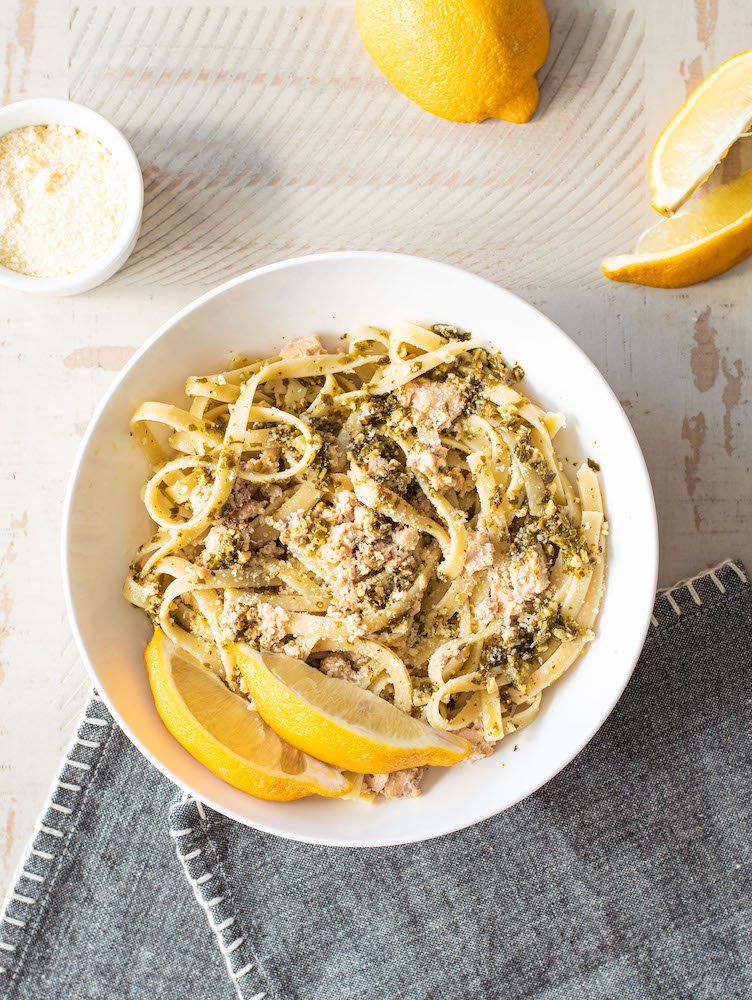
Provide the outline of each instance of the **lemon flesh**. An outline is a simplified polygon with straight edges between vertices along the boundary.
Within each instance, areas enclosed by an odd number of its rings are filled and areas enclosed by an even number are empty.
[[[670,121],[658,139],[651,155],[649,173],[652,206],[660,213],[671,216],[707,178],[739,136],[747,131],[752,121],[752,50],[736,55],[719,66],[701,83]]]
[[[752,168],[735,180],[704,192],[683,211],[672,218],[663,220],[642,235],[634,254],[607,258],[602,265],[603,273],[612,280],[661,287],[683,287],[719,275],[752,254]]]
[[[303,751],[344,770],[360,773],[389,773],[401,769],[425,765],[449,766],[463,760],[470,751],[470,744],[460,737],[434,729],[418,719],[414,719],[381,698],[347,681],[327,676],[300,660],[285,655],[258,651],[242,644],[235,647],[237,664],[253,697],[258,713],[283,739]]]
[[[543,0],[402,0],[356,0],[356,19],[364,47],[385,77],[409,99],[434,115],[457,122],[478,122],[491,117],[518,123],[529,121],[538,106],[539,93],[535,74],[546,61],[549,43],[549,24]]]
[[[286,801],[314,794],[335,797],[346,795],[351,789],[351,783],[336,770],[306,755],[283,741],[266,724],[245,698],[230,691],[214,673],[177,650],[158,628],[144,653],[152,691],[158,712],[168,730],[188,752],[226,782],[256,797],[277,801]]]

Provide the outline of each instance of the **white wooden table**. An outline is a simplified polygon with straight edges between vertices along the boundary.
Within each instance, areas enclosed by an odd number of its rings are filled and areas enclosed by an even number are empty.
[[[674,0],[669,4],[548,0],[553,23],[551,56],[542,73],[542,107],[531,125],[456,125],[425,115],[390,88],[360,49],[349,0],[223,1],[215,6],[109,1],[76,5],[68,0],[5,0],[0,6],[0,95],[4,103],[27,96],[68,96],[98,109],[126,132],[140,157],[147,185],[143,237],[126,269],[105,287],[76,299],[40,300],[0,291],[0,406],[0,892],[11,877],[89,688],[65,619],[58,564],[61,506],[68,470],[94,404],[137,345],[177,309],[208,287],[255,265],[303,252],[342,248],[387,249],[417,253],[461,264],[527,297],[578,341],[611,382],[635,427],[652,473],[661,528],[661,582],[666,584],[732,554],[752,562],[750,464],[750,315],[745,299],[752,291],[752,262],[706,285],[675,292],[612,285],[601,278],[596,262],[606,253],[629,248],[650,217],[644,169],[653,139],[690,88],[723,58],[752,45],[752,7],[744,0]],[[752,156],[747,146],[732,152],[721,170],[730,177]]]

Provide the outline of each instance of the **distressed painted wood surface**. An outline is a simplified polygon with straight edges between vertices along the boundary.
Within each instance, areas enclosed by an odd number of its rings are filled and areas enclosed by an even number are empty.
[[[548,1],[553,23],[551,56],[542,72],[542,108],[531,125],[456,125],[430,117],[408,103],[383,80],[359,47],[349,0],[216,4],[7,0],[0,4],[0,94],[4,103],[26,96],[69,96],[102,111],[127,133],[141,159],[146,183],[145,225],[138,247],[124,271],[102,289],[75,299],[40,301],[0,290],[0,330],[2,466],[0,470],[0,887],[8,882],[89,687],[65,621],[58,567],[59,526],[65,482],[78,442],[99,396],[132,352],[163,320],[206,288],[259,263],[303,252],[341,248],[374,248],[414,252],[464,265],[522,294],[560,324],[588,353],[615,388],[639,436],[652,474],[661,524],[661,581],[666,584],[732,553],[752,563],[750,465],[750,351],[748,295],[752,292],[752,263],[700,287],[671,292],[612,285],[601,278],[596,263],[605,253],[628,249],[650,219],[645,174],[648,152],[661,126],[696,83],[720,60],[752,44],[752,7],[744,0],[674,0],[669,4]],[[740,143],[718,172],[727,178],[752,162],[749,148]]]

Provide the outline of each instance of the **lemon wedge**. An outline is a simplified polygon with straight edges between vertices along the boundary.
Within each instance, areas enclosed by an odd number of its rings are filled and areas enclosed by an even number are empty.
[[[259,798],[277,801],[287,801],[315,794],[339,798],[350,792],[351,784],[340,772],[286,744],[266,724],[245,698],[230,691],[214,673],[176,649],[161,630],[157,629],[146,649],[145,656],[152,692],[158,712],[168,730],[188,752],[213,772],[231,785]]]
[[[678,288],[711,278],[725,271],[752,254],[752,168],[735,180],[702,193],[685,210],[669,219],[664,219],[641,236],[634,254],[615,256],[604,260],[601,266],[605,276],[613,280],[657,287]]]
[[[732,57],[720,65],[700,84],[670,121],[659,137],[652,151],[649,168],[652,207],[666,216],[674,213],[707,178],[739,136],[746,132],[752,122],[752,49]]]
[[[284,739],[301,750],[345,770],[360,773],[384,773],[424,765],[452,765],[464,759],[470,751],[470,744],[460,737],[434,729],[418,719],[414,719],[383,699],[345,680],[329,677],[300,660],[281,654],[261,653],[244,644],[235,646],[236,661],[261,716]]]

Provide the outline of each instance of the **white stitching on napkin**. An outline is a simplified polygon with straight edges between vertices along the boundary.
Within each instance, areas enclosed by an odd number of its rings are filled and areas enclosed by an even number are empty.
[[[657,591],[656,600],[661,597],[665,598],[677,617],[681,616],[682,612],[680,607],[673,595],[682,589],[687,589],[696,606],[702,606],[703,602],[694,585],[700,580],[707,578],[711,579],[720,593],[725,594],[727,589],[716,574],[722,568],[727,567],[733,571],[740,581],[746,582],[747,577],[732,559],[726,559],[715,566],[689,578],[678,581],[673,586]],[[651,613],[651,625],[655,627],[660,625],[655,615]]]
[[[65,764],[81,770],[90,770],[90,766],[88,764],[74,760],[69,758],[65,758]]]
[[[29,872],[25,869],[21,869],[21,876],[23,877],[41,884],[45,881],[44,877],[32,872]]]
[[[0,967],[0,975],[7,976],[6,984],[12,986],[22,969],[26,951],[33,938],[33,928],[44,912],[48,887],[31,897],[23,892],[22,879],[44,886],[49,875],[53,877],[57,870],[53,865],[65,849],[64,845],[77,823],[77,812],[84,803],[89,788],[75,782],[63,780],[68,768],[93,774],[100,757],[99,752],[115,731],[108,721],[85,714],[75,733],[33,833],[31,845],[14,878],[1,912],[2,923],[19,929],[10,933],[17,935],[12,941],[0,940],[0,951],[16,953],[13,967]],[[80,735],[85,724],[109,727],[102,743],[87,739]],[[54,837],[61,841],[61,851],[51,853],[37,845],[39,836]],[[29,920],[23,920],[9,910],[20,905],[37,908],[29,912]],[[33,867],[49,866],[43,875],[25,866]],[[57,816],[54,827],[49,824],[53,816]],[[64,805],[66,792],[71,805]],[[30,865],[34,857],[41,861]],[[85,756],[87,760],[78,760],[77,756]],[[96,700],[101,701],[97,696],[91,696]]]
[[[67,807],[53,801],[48,804],[50,808],[65,815],[72,815],[73,810]]]
[[[699,606],[702,604],[701,598],[695,589],[691,582],[687,582],[686,587],[692,597],[695,604]]]
[[[183,862],[187,862],[192,860],[201,854],[202,848],[197,848],[192,851],[185,854],[178,853],[178,858]]]
[[[44,851],[43,850],[35,848],[30,849],[30,854],[42,858],[43,860],[52,861],[56,856],[56,854]]]
[[[211,909],[208,902],[203,898],[199,886],[213,876],[208,872],[195,879],[191,877],[187,867],[188,861],[187,856],[176,852],[188,882],[191,886],[196,900],[205,912],[208,924],[215,934],[220,951],[224,955],[229,975],[234,979],[230,955],[243,941],[242,936],[238,938],[226,949],[222,937],[225,925],[214,925],[211,916]],[[193,858],[202,853],[200,848],[189,855]],[[230,918],[230,924],[234,922],[234,918]],[[170,834],[175,835],[171,829]]]
[[[57,786],[67,790],[75,792],[80,792],[82,787],[77,784],[59,781]]]
[[[11,898],[26,905],[34,905],[37,901],[36,899],[14,892],[13,891]]]
[[[63,832],[58,829],[54,828],[41,824],[40,823],[39,829],[41,832],[58,838],[62,838],[64,836]]]
[[[248,1000],[248,994],[240,981],[256,966],[239,950],[246,939],[239,929],[231,896],[225,889],[220,861],[215,856],[211,840],[201,821],[207,817],[203,804],[189,797],[184,802],[182,795],[179,804],[172,808],[180,811],[170,814],[180,818],[168,832],[175,843],[176,854],[196,900],[203,910],[208,924],[215,936],[218,948],[224,958],[227,969],[240,1000]],[[187,841],[185,853],[177,848],[182,845],[181,837],[189,837],[192,833],[195,839]],[[268,995],[263,991],[253,995],[252,1000],[263,1000]],[[201,887],[211,881],[212,885],[204,895]],[[219,871],[210,870],[214,859],[219,865]],[[198,841],[202,846],[194,847]],[[192,808],[193,813],[186,812]]]
[[[681,616],[681,610],[679,606],[673,596],[671,591],[667,591],[665,595],[664,595],[674,611],[677,616]]]

